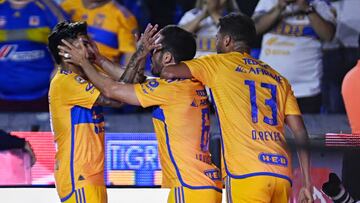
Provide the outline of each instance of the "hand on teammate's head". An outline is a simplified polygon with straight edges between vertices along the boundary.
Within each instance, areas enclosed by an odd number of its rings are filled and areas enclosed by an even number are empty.
[[[162,45],[161,44],[161,35],[159,30],[158,32],[158,26],[157,24],[155,25],[148,24],[144,32],[145,33],[142,33],[140,38],[138,42],[138,49],[141,49],[139,53],[141,54],[141,57],[146,57],[152,50],[157,49],[161,49]]]

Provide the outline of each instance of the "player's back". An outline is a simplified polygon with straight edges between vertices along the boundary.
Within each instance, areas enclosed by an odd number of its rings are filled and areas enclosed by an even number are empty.
[[[82,0],[66,0],[61,4],[65,11],[69,13],[73,21],[81,21],[79,20],[87,21],[88,25],[88,32],[92,39],[97,43],[100,53],[112,60],[119,60],[119,54],[127,52],[134,52],[136,49],[136,44],[134,35],[137,31],[137,19],[127,9],[115,1],[111,1],[99,7],[91,9],[86,8]]]
[[[219,174],[219,170],[211,163],[211,159],[209,151],[209,134],[210,126],[209,107],[206,92],[203,86],[198,81],[186,80],[178,80],[170,81],[155,79],[135,86],[135,90],[142,107],[155,106],[153,113],[153,122],[159,145],[159,150],[163,175],[163,187],[172,187],[186,186],[190,188],[203,188],[207,189],[212,188],[221,191],[221,178]]]
[[[94,86],[76,74],[70,71],[58,71],[51,82],[49,93],[49,97],[51,120],[52,128],[55,138],[57,148],[56,157],[55,178],[59,195],[63,199],[70,196],[76,188],[84,187],[86,185],[104,185],[103,175],[104,161],[104,120],[101,107],[93,106],[100,93],[94,87]]]
[[[291,158],[287,148],[284,133],[284,125],[285,115],[292,114],[299,114],[297,103],[290,86],[286,79],[280,75],[268,65],[260,61],[254,59],[249,55],[236,52],[207,56],[196,60],[186,62],[195,78],[200,78],[210,89],[212,99],[215,103],[216,109],[219,119],[221,130],[223,143],[225,164],[226,171],[230,176],[239,178],[263,174],[277,176],[290,180],[291,174]]]

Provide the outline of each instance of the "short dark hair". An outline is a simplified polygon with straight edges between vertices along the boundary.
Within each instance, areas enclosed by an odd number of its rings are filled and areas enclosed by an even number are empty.
[[[191,33],[177,26],[173,25],[169,25],[164,27],[161,31],[161,35],[163,36],[163,40],[161,42],[163,49],[163,51],[169,51],[173,56],[176,63],[180,63],[179,62],[193,59],[196,53],[196,43],[195,36]]]
[[[64,39],[76,39],[79,34],[83,35],[87,35],[87,26],[86,22],[76,22],[72,23],[65,21],[58,23],[54,28],[48,38],[48,46],[51,53],[56,63],[59,64],[61,63],[61,58],[58,53],[59,52],[58,45],[62,44],[61,40]]]
[[[235,41],[241,41],[245,42],[250,47],[255,40],[256,38],[256,30],[254,22],[251,18],[241,13],[231,13],[219,19],[219,28],[220,26],[219,32],[223,34],[229,35]]]

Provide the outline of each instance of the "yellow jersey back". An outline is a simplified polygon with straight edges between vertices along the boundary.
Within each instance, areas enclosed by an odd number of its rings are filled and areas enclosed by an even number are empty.
[[[135,84],[135,91],[142,107],[155,106],[153,113],[153,122],[158,142],[160,158],[163,176],[162,186],[171,188],[182,186],[192,189],[214,189],[220,192],[222,188],[220,172],[211,162],[211,158],[209,150],[209,137],[210,125],[209,108],[207,96],[205,89],[199,82],[190,80],[179,80],[169,81],[158,79],[151,79],[142,84]]]
[[[100,52],[111,60],[118,61],[120,60],[119,56],[124,53],[133,53],[136,49],[136,40],[134,34],[138,32],[138,28],[136,19],[132,14],[132,13],[115,1],[111,1],[99,7],[92,9],[88,9],[84,7],[82,0],[65,0],[61,5],[66,12],[69,13],[73,21],[86,21],[88,24],[88,34],[97,44]]]
[[[57,190],[62,202],[70,198],[77,188],[83,187],[86,185],[104,185],[104,119],[101,107],[94,105],[100,93],[93,85],[71,71],[58,71],[50,83],[49,98],[52,130],[55,136],[56,148],[56,155],[55,178]]]
[[[288,81],[268,65],[247,55],[236,52],[211,55],[185,62],[194,77],[210,88],[211,96],[217,112],[221,131],[221,136],[223,151],[223,158],[226,174],[233,178],[242,178],[259,175],[267,175],[284,178],[291,182],[291,158],[284,135],[284,124],[286,115],[300,115],[299,108]]]

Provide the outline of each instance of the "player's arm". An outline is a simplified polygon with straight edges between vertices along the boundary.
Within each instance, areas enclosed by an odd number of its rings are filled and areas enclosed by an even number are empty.
[[[106,97],[102,94],[100,94],[95,103],[97,105],[111,107],[116,108],[120,108],[123,104],[124,103],[120,102],[110,99]]]
[[[307,200],[306,202],[312,201],[312,189],[310,171],[310,157],[308,149],[310,142],[308,134],[301,115],[287,115],[285,119],[285,121],[288,126],[291,130],[294,136],[300,165],[300,167],[302,174],[302,181],[303,185],[299,195],[300,200]]]
[[[157,49],[161,47],[161,44],[155,42],[159,39],[160,35],[155,33],[157,33],[158,25],[153,26],[149,23],[148,25],[144,32],[141,36],[138,47],[135,53],[132,55],[130,60],[127,66],[125,71],[122,75],[119,81],[126,83],[140,83],[144,81],[145,80],[144,71],[147,54],[148,55],[153,49]]]
[[[167,66],[163,68],[163,69],[160,76],[163,79],[189,79],[193,77],[191,72],[189,68],[186,64],[181,62],[182,63]]]
[[[80,48],[77,48],[65,40],[61,40],[66,46],[62,46],[61,49],[64,53],[62,52],[58,53],[63,56],[65,52],[71,54],[71,58],[66,58],[64,61],[68,63],[76,64],[80,66],[94,86],[107,98],[118,101],[134,105],[140,105],[135,93],[133,85],[129,84],[124,84],[113,80],[99,73],[95,68],[92,63],[88,58],[86,52],[86,48],[83,42],[80,43]]]
[[[124,72],[125,70],[125,68],[119,64],[117,64],[113,62],[104,56],[100,53],[96,44],[93,40],[89,40],[89,44],[88,48],[89,50],[92,54],[94,58],[92,59],[91,59],[96,65],[104,70],[108,76],[109,76],[114,80],[119,80],[119,79]]]

